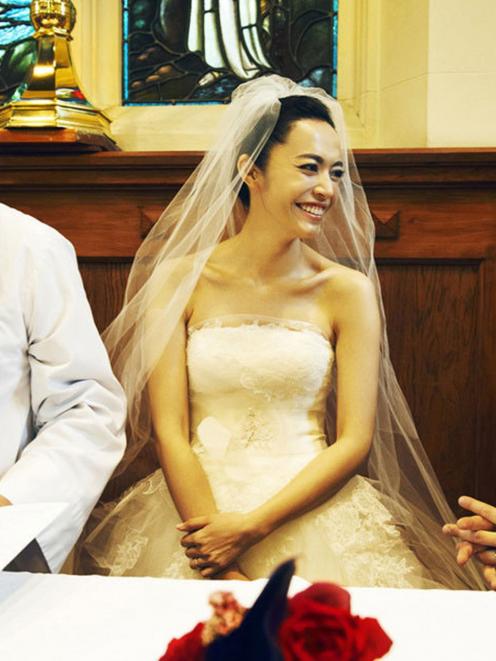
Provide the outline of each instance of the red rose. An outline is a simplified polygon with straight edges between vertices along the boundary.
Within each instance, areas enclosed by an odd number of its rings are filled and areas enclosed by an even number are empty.
[[[354,615],[355,637],[355,659],[362,661],[371,661],[380,658],[386,654],[392,646],[392,642],[375,618],[361,618]]]
[[[344,609],[350,612],[351,600],[349,592],[340,586],[330,583],[322,582],[318,582],[311,585],[303,591],[294,596],[290,601],[291,609],[298,608],[297,604],[300,599],[310,599],[331,606]]]
[[[204,625],[203,623],[198,623],[193,630],[178,639],[175,638],[171,640],[164,655],[158,661],[204,661],[204,649],[202,643],[201,636]]]
[[[282,623],[279,633],[279,640],[285,661],[370,661],[382,657],[389,649],[392,643],[376,620],[370,618],[362,619],[350,614],[350,595],[344,590],[336,586],[321,584],[316,584],[292,598],[288,603],[289,614]]]
[[[290,601],[290,612],[283,622],[279,631],[279,640],[285,661],[347,661],[353,659],[354,641],[354,634],[352,622],[349,612],[345,609],[327,605],[313,600],[300,598],[295,607]]]

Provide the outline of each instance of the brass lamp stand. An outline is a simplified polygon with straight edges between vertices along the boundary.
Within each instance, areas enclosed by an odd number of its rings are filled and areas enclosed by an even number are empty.
[[[38,45],[37,60],[26,88],[19,100],[0,106],[0,151],[85,151],[118,150],[117,146],[110,136],[110,122],[102,112],[92,106],[82,93],[72,64],[70,49],[71,34],[76,21],[76,10],[71,0],[32,0],[30,10],[32,23],[36,31],[34,35]]]

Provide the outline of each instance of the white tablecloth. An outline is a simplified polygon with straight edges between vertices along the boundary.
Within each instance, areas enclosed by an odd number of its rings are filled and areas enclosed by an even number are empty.
[[[116,578],[18,574],[2,572],[0,576],[0,660],[6,661],[157,661],[167,646],[168,640],[189,630],[197,621],[209,618],[208,594],[217,589],[232,590],[242,604],[251,605],[265,582],[181,581],[146,578]],[[377,617],[394,642],[387,660],[437,661],[450,660],[477,661],[496,660],[496,593],[483,592],[399,590],[391,589],[351,588],[352,610],[357,615]],[[298,592],[307,585],[300,579],[293,579],[291,593]]]

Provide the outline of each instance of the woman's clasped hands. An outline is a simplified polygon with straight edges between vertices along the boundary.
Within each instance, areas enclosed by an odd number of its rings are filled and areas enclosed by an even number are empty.
[[[466,564],[471,557],[478,559],[483,565],[483,575],[487,585],[491,590],[496,590],[496,507],[467,496],[461,496],[458,501],[461,507],[473,513],[473,515],[460,518],[455,524],[446,524],[443,528],[444,533],[458,539],[457,554],[457,563],[462,566]]]
[[[181,544],[185,549],[185,554],[190,560],[190,566],[198,570],[203,577],[208,578],[216,577],[219,573],[227,571],[231,574],[238,571],[236,562],[240,555],[262,537],[251,514],[229,512],[227,513],[218,513],[190,518],[177,526],[178,530],[186,533],[181,540]]]

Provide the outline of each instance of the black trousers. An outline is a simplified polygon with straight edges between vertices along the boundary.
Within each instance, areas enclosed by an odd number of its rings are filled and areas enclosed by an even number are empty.
[[[51,573],[50,568],[37,541],[33,539],[4,569],[4,571],[31,572],[32,573]]]

